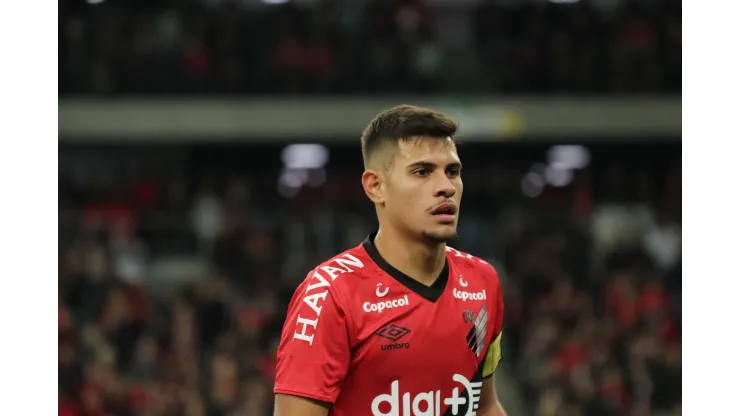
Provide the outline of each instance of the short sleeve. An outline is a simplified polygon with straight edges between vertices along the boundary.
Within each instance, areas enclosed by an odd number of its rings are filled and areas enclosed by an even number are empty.
[[[328,287],[313,289],[305,281],[296,291],[290,303],[278,350],[274,392],[305,397],[327,402],[334,403],[340,393],[349,364],[350,347],[345,313]]]

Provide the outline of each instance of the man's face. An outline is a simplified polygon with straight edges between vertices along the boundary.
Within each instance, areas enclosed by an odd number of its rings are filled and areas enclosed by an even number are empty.
[[[396,227],[412,234],[420,235],[431,242],[445,242],[455,237],[463,186],[460,174],[461,165],[454,142],[450,139],[428,138],[414,138],[410,140],[399,140],[393,156],[393,163],[386,173],[383,193],[385,216]]]

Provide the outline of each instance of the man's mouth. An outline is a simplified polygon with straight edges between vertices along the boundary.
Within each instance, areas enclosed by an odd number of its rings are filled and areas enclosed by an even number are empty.
[[[449,220],[453,219],[454,221],[454,216],[457,212],[457,208],[455,204],[450,202],[446,202],[436,207],[432,210],[431,214],[437,217],[441,220]]]

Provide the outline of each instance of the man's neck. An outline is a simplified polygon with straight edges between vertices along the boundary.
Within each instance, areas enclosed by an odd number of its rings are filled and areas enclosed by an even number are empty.
[[[430,245],[418,240],[412,240],[391,229],[379,229],[375,238],[374,243],[379,253],[390,265],[423,284],[431,286],[435,281],[444,268],[446,247],[444,243]]]

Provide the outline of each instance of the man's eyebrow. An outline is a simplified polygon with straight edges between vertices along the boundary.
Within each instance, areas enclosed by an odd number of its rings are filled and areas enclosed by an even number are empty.
[[[427,161],[417,161],[408,165],[408,169],[417,168],[435,169],[438,165],[435,163]],[[446,163],[446,168],[455,168],[460,169],[462,166],[461,162],[452,162],[447,164]]]
[[[437,164],[431,162],[425,161],[417,161],[408,165],[408,168],[423,168],[432,169],[437,167]]]

